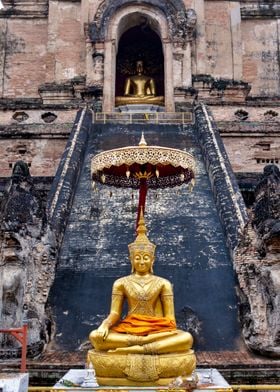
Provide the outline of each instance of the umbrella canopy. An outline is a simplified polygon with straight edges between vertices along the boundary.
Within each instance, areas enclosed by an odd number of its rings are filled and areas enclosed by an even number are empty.
[[[142,133],[142,137],[138,146],[132,146],[105,151],[93,157],[91,164],[92,178],[94,182],[98,182],[106,185],[118,187],[127,187],[135,189],[139,189],[140,193],[139,197],[138,218],[141,207],[145,210],[145,202],[147,190],[149,188],[155,189],[178,186],[183,184],[190,183],[194,186],[195,170],[195,161],[193,156],[189,153],[181,150],[157,146],[148,146]]]

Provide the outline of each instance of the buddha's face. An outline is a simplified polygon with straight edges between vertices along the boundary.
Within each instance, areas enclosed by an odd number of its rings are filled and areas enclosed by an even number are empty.
[[[143,62],[141,61],[137,61],[136,66],[138,76],[139,74],[140,76],[143,72]]]
[[[143,275],[144,275],[152,271],[152,267],[154,260],[154,256],[150,253],[146,251],[139,251],[133,254],[132,261],[133,270],[137,273]]]

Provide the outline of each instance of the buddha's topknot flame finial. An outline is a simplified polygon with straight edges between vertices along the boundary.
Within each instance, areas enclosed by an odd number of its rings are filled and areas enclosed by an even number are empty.
[[[146,234],[147,233],[147,229],[145,223],[144,215],[143,212],[143,208],[141,208],[140,215],[138,223],[137,232],[137,236],[135,240],[135,241],[128,245],[129,249],[130,256],[133,257],[134,254],[138,251],[146,251],[152,255],[154,255],[156,246],[151,242],[149,240]]]

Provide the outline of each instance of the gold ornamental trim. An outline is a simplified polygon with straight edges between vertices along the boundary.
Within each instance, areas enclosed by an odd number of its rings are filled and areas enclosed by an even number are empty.
[[[130,146],[101,152],[92,158],[91,169],[94,174],[107,168],[108,169],[112,166],[118,167],[124,165],[130,166],[135,163],[142,165],[149,163],[153,165],[171,165],[175,167],[180,167],[191,170],[195,173],[196,167],[194,158],[191,153],[176,149],[157,146]]]

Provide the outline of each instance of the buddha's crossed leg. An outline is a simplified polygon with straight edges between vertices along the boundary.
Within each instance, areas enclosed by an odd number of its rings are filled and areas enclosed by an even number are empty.
[[[192,347],[193,339],[190,333],[178,330],[177,331],[163,332],[156,333],[145,336],[141,336],[111,332],[105,340],[94,330],[90,335],[90,340],[95,349],[99,351],[106,351],[117,354],[127,354],[131,353],[138,354],[159,354],[166,353],[183,352],[187,351]]]

